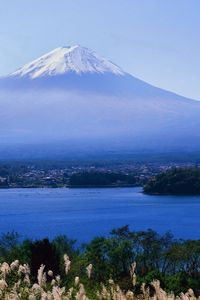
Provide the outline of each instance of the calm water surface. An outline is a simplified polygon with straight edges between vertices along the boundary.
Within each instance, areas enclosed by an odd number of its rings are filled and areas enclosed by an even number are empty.
[[[124,225],[129,224],[132,229],[138,230],[150,228],[154,229],[162,233],[170,229],[176,237],[187,238],[200,238],[200,196],[187,196],[183,197],[175,196],[149,196],[142,194],[140,188],[71,189],[62,189],[16,189],[0,190],[0,232],[6,232],[14,230],[20,233],[23,238],[27,237],[36,238],[48,237],[51,238],[60,234],[65,234],[82,242],[87,241],[97,235],[107,235],[112,228],[116,228]]]

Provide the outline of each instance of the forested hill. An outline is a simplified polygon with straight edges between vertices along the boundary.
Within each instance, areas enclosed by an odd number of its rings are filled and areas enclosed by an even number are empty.
[[[200,169],[198,168],[175,168],[173,169],[168,171],[164,173],[162,173],[150,179],[144,187],[144,192],[148,194],[172,195],[200,195]]]
[[[126,186],[132,186],[136,185],[136,178],[132,175],[128,174],[130,175],[120,173],[98,172],[84,172],[80,173],[76,173],[71,176],[69,180],[69,186],[72,187],[107,187]]]

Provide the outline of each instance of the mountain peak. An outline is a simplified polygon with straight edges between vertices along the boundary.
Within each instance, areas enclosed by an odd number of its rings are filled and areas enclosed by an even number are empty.
[[[66,74],[64,73],[74,72],[79,75],[85,73],[96,73],[100,74],[107,73],[111,73],[117,75],[124,75],[125,73],[122,69],[115,64],[110,61],[99,55],[94,51],[82,46],[78,45],[68,46],[57,48],[50,52],[27,64],[13,73],[10,74],[10,76],[21,77],[28,77],[33,79],[39,77],[61,75]]]

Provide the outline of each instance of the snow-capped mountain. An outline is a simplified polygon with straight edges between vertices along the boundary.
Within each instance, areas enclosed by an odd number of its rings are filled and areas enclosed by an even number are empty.
[[[69,151],[74,155],[84,151],[103,152],[112,150],[121,153],[146,150],[158,152],[163,151],[171,151],[177,149],[182,152],[200,149],[200,132],[196,129],[200,128],[200,102],[186,98],[153,86],[123,71],[120,67],[87,48],[79,46],[58,48],[44,55],[5,77],[0,79],[0,154],[2,158],[10,147],[12,156],[16,153],[16,145],[30,146],[28,151],[20,148],[19,155],[32,157],[46,155],[51,152],[54,159],[60,152],[66,157]],[[34,154],[30,150],[34,150]]]
[[[117,75],[124,75],[125,73],[122,69],[113,63],[100,56],[95,52],[85,47],[77,45],[70,47],[64,47],[58,48],[25,65],[25,66],[10,74],[10,76],[15,76],[20,77],[27,76],[32,79],[37,78],[44,76],[49,76],[62,75],[67,73],[74,72],[77,74],[91,73],[95,73],[100,74],[109,73]]]
[[[85,47],[78,45],[73,46],[57,48],[50,52],[34,60],[8,75],[3,77],[0,81],[0,89],[13,89],[22,90],[26,88],[37,89],[58,89],[82,91],[105,94],[109,94],[113,96],[136,96],[148,97],[157,95],[161,92],[164,97],[164,91],[154,87],[134,77],[126,72],[120,67],[109,60],[98,54],[94,51]],[[165,92],[165,96],[169,97],[169,92]]]

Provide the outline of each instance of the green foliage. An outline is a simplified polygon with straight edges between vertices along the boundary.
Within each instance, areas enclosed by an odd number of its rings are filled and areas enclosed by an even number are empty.
[[[92,263],[94,267],[95,273],[95,279],[100,282],[109,279],[110,273],[110,267],[108,263],[107,256],[107,247],[106,243],[107,239],[103,237],[97,237],[91,241],[91,243],[86,246],[85,256],[88,263]]]
[[[28,262],[35,278],[37,270],[42,263],[46,265],[45,271],[51,269],[55,274],[61,274],[66,287],[70,287],[74,280],[74,276],[79,276],[86,287],[92,293],[93,288],[103,282],[105,283],[111,278],[123,288],[127,290],[131,286],[130,273],[130,266],[135,260],[137,263],[136,271],[138,286],[135,287],[136,292],[142,282],[149,284],[155,279],[159,279],[162,287],[168,291],[173,290],[176,294],[191,288],[198,294],[200,294],[199,281],[200,283],[200,240],[177,240],[168,232],[163,235],[161,235],[152,230],[142,231],[130,231],[128,225],[114,230],[109,237],[97,237],[83,247],[75,248],[75,241],[69,239],[65,236],[59,236],[51,241],[47,239],[36,241],[26,240],[21,242],[17,233],[11,233],[5,234],[0,237],[0,262],[6,261],[10,262],[18,258],[21,263]],[[63,258],[64,252],[68,254],[72,262],[70,271],[66,278],[63,263]],[[89,264],[93,264],[92,278],[87,281],[86,268]]]
[[[18,233],[14,232],[7,232],[9,233],[2,234],[2,236],[0,238],[0,263],[4,258],[7,261],[9,261],[9,257],[11,253],[12,251],[13,253],[16,247],[17,249],[17,246],[19,242],[19,237]]]
[[[179,168],[175,168],[173,169],[168,171],[164,173],[158,174],[155,178],[151,178],[144,187],[144,192],[148,194],[161,194],[165,195],[169,194],[180,195],[195,195],[200,194],[200,169],[198,168],[184,168],[186,169]]]

